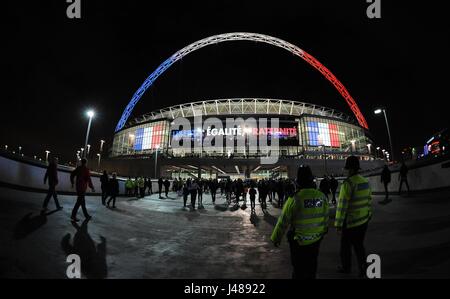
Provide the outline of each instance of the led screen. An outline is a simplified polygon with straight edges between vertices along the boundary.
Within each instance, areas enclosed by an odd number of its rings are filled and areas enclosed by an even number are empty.
[[[312,146],[319,146],[323,145],[331,147],[340,147],[342,141],[340,140],[339,133],[339,127],[335,124],[333,124],[318,122],[311,121],[307,123],[308,144]]]

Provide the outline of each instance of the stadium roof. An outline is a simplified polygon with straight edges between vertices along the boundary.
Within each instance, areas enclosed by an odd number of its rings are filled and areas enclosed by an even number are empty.
[[[201,115],[204,117],[210,116],[239,115],[259,115],[264,114],[290,116],[299,116],[306,114],[335,118],[346,122],[355,123],[355,120],[349,116],[337,110],[313,104],[295,101],[277,99],[257,98],[234,98],[232,99],[220,99],[187,103],[173,106],[154,111],[135,118],[127,123],[127,127],[138,125],[142,123],[163,119],[174,119],[180,117],[193,117]]]

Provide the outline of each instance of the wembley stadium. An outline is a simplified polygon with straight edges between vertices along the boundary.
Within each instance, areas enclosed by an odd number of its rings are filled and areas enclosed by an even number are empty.
[[[161,63],[147,78],[132,97],[117,124],[110,154],[110,169],[117,170],[124,174],[151,176],[158,177],[162,175],[176,177],[185,176],[208,177],[221,175],[226,176],[265,177],[274,175],[295,177],[296,170],[300,164],[308,163],[316,172],[327,173],[342,173],[343,162],[346,157],[352,154],[360,157],[362,168],[372,168],[381,161],[375,158],[367,122],[354,99],[345,87],[331,71],[310,54],[293,44],[275,37],[257,33],[245,32],[234,32],[210,36],[192,43],[179,50]],[[282,99],[248,98],[218,99],[181,104],[154,111],[130,120],[133,110],[144,94],[167,69],[191,53],[208,46],[220,43],[237,41],[252,42],[271,45],[285,50],[298,57],[322,74],[325,79],[329,81],[347,104],[353,113],[352,117],[333,109],[313,104]],[[278,157],[270,163],[264,163],[264,157]]]
[[[183,174],[199,176],[225,176],[266,177],[276,173],[282,176],[287,176],[296,169],[298,164],[303,164],[307,161],[320,172],[341,172],[343,160],[351,154],[359,156],[362,161],[370,162],[373,158],[370,147],[372,143],[368,130],[359,125],[353,118],[337,110],[309,103],[279,99],[241,98],[239,99],[221,99],[188,103],[165,108],[145,114],[130,121],[120,130],[115,133],[110,156],[112,161],[125,161],[128,166],[126,173],[151,176],[155,175],[178,176]],[[268,134],[270,139],[277,142],[277,148],[257,141],[252,147],[247,140],[261,132]],[[195,145],[196,141],[212,136],[215,140],[214,149],[204,145],[198,149]],[[279,158],[276,164],[264,165],[258,159],[269,154],[276,154]],[[175,121],[180,118],[188,121],[188,129],[180,127]],[[219,126],[212,127],[207,123],[212,118],[220,122]],[[183,147],[176,146],[181,139],[185,140]],[[277,126],[273,126],[272,120],[276,120]]]

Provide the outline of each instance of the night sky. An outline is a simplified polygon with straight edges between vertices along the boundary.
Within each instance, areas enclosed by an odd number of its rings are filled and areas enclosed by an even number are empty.
[[[378,20],[366,18],[366,0],[338,1],[191,1],[187,2],[130,0],[124,1],[82,1],[82,20],[67,19],[65,0],[51,1],[2,1],[1,26],[1,53],[0,60],[2,108],[1,127],[1,144],[16,148],[21,145],[25,154],[43,156],[47,148],[63,161],[74,160],[76,150],[83,146],[87,122],[84,112],[91,107],[98,112],[92,127],[90,143],[98,150],[100,139],[107,139],[110,146],[116,124],[129,100],[148,75],[164,60],[181,48],[199,39],[226,32],[245,31],[271,35],[295,44],[315,57],[332,71],[354,97],[367,120],[376,142],[388,148],[388,141],[383,117],[373,115],[374,108],[381,105],[387,107],[396,150],[408,145],[421,145],[434,133],[449,125],[448,111],[444,105],[448,100],[449,40],[447,11],[443,7],[419,5],[412,1],[393,7],[393,1],[382,0],[382,18]],[[352,114],[343,98],[321,74],[299,58],[282,49],[260,43],[246,42],[232,42],[206,47],[185,57],[162,75],[146,93],[134,110],[134,116],[179,103],[220,98],[247,97],[264,97],[303,101],[326,106]]]

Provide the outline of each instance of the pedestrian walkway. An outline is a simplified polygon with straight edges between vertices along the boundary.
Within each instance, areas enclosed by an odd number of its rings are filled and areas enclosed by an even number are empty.
[[[245,210],[225,206],[225,197],[218,196],[216,206],[212,205],[210,195],[204,194],[204,209],[192,211],[182,209],[182,198],[171,192],[168,199],[159,199],[157,194],[140,199],[132,198],[118,198],[115,210],[101,206],[101,197],[87,197],[87,206],[93,218],[82,227],[82,220],[76,228],[70,222],[70,211],[76,198],[72,196],[59,196],[63,211],[49,211],[47,215],[39,215],[43,194],[0,189],[0,277],[23,278],[64,278],[67,266],[66,256],[69,249],[79,245],[90,257],[90,266],[83,276],[93,278],[290,278],[291,274],[288,245],[285,238],[278,250],[270,243],[270,234],[280,212],[278,208],[268,205],[267,214],[263,214],[257,200],[256,215],[251,215],[249,200]],[[439,194],[408,197],[392,196],[393,202],[387,205],[376,204],[383,196],[374,197],[374,217],[369,226],[366,245],[368,253],[378,253],[382,258],[382,277],[391,278],[450,277],[450,194]],[[344,276],[334,272],[338,262],[339,238],[331,226],[329,232],[322,244],[319,259],[318,278],[353,278],[357,275]]]

